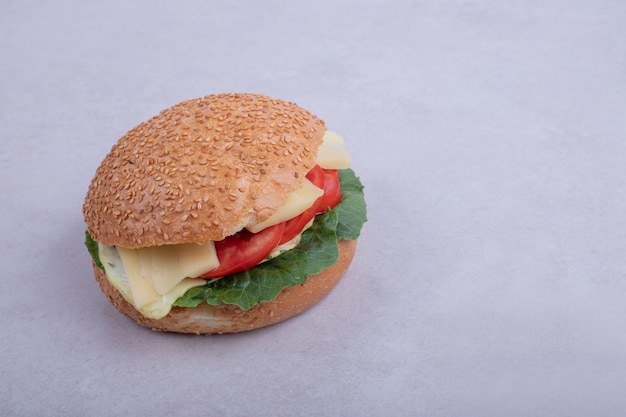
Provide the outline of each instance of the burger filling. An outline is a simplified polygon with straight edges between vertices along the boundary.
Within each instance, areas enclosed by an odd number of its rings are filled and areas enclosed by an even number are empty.
[[[283,205],[268,219],[223,240],[202,245],[190,244],[171,245],[133,249],[106,246],[92,241],[87,232],[87,244],[98,265],[103,268],[110,283],[146,317],[160,318],[168,314],[173,305],[192,307],[204,301],[214,304],[223,302],[236,304],[245,309],[264,301],[271,301],[283,288],[297,283],[335,263],[338,258],[337,239],[355,239],[366,219],[362,186],[350,168],[350,158],[340,136],[328,131],[318,152],[317,164],[307,175],[302,187],[290,194]],[[250,296],[250,281],[256,286],[270,287],[268,294]],[[289,263],[288,269],[295,270],[295,278],[285,278],[285,263]],[[238,292],[241,299],[233,301],[228,299]],[[341,228],[352,231],[343,237]],[[228,286],[226,297],[220,296]],[[256,292],[268,292],[261,287]]]

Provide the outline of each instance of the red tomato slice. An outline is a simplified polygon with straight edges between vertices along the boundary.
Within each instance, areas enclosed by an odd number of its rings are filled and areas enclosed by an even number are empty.
[[[308,209],[304,212],[297,216],[285,222],[285,230],[279,244],[285,243],[291,240],[298,235],[309,222],[314,218],[318,211],[318,202],[324,197],[320,197],[313,205],[312,207]]]
[[[286,224],[284,234],[279,244],[285,243],[291,240],[300,233],[309,221],[311,221],[319,211],[319,204],[322,200],[324,196],[320,196],[311,207],[299,215],[285,222]],[[323,169],[317,165],[307,173],[306,178],[319,188],[324,190],[325,180],[325,174]]]
[[[258,264],[264,259],[278,246],[285,229],[285,222],[269,227],[257,233],[252,233],[244,229],[236,234],[228,237],[221,241],[216,241],[215,244],[217,254],[220,264],[216,269],[209,271],[200,277],[209,279],[221,277],[248,269]]]
[[[337,170],[324,170],[325,177],[324,186],[324,194],[319,208],[323,213],[328,207],[333,208],[340,202],[342,197],[341,192],[339,179]]]
[[[307,173],[306,178],[319,188],[322,189],[324,188],[324,184],[325,178],[324,180],[325,171],[318,165],[316,165]]]

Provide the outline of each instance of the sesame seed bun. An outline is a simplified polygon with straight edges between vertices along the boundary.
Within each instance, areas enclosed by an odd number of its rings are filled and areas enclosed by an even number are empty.
[[[189,243],[205,244],[211,241],[219,241],[245,228],[266,220],[279,208],[290,193],[301,186],[307,173],[315,166],[318,149],[326,129],[323,121],[295,104],[256,94],[218,94],[179,103],[129,131],[114,145],[97,170],[88,190],[83,207],[83,213],[91,238],[103,245],[131,248]],[[160,319],[147,318],[125,299],[109,281],[103,271],[94,265],[95,278],[110,302],[122,313],[144,326],[161,331],[204,334],[240,332],[266,326],[288,319],[308,309],[328,293],[345,273],[354,255],[356,245],[355,241],[339,241],[339,261],[319,274],[308,277],[305,283],[283,289],[273,301],[260,304],[246,311],[235,305],[211,306],[204,302],[193,308],[173,307],[169,314]]]
[[[143,326],[159,331],[202,334],[231,333],[246,331],[268,326],[288,319],[308,309],[320,300],[337,284],[348,268],[354,256],[357,244],[356,240],[339,241],[339,259],[337,263],[318,274],[309,277],[304,283],[287,288],[280,292],[275,300],[255,306],[249,310],[245,311],[235,305],[221,304],[215,307],[205,303],[193,308],[173,307],[168,315],[160,319],[151,319],[144,316],[125,300],[119,292],[111,285],[104,272],[94,265],[95,276],[102,290],[110,301],[120,312]]]
[[[253,225],[269,218],[283,202],[288,194],[300,186],[308,171],[313,167],[326,128],[323,121],[295,104],[257,94],[218,94],[183,102],[172,107],[129,131],[116,143],[100,165],[89,187],[83,208],[87,228],[94,240],[109,246],[117,245],[128,248],[187,243],[204,244],[213,240],[221,240],[247,226]]]

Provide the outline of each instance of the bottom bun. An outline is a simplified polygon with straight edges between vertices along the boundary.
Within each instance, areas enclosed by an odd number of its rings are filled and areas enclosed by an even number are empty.
[[[275,300],[257,305],[246,311],[235,305],[223,304],[216,306],[212,306],[204,302],[195,308],[173,307],[168,315],[160,319],[151,319],[144,316],[129,303],[123,297],[109,282],[104,271],[94,266],[95,276],[102,290],[109,300],[120,312],[143,326],[159,331],[202,334],[231,333],[246,331],[268,326],[288,319],[297,315],[308,309],[324,297],[338,282],[347,270],[354,256],[357,244],[356,240],[339,241],[339,260],[332,266],[315,275],[309,277],[304,283],[286,288],[279,293]]]

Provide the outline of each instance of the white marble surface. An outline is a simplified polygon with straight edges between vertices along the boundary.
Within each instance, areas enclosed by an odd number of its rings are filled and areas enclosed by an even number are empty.
[[[616,416],[626,414],[626,167],[626,2],[619,0],[532,0],[509,2],[491,0],[282,2],[278,1],[8,1],[0,3],[0,189],[2,278],[0,282],[0,416],[92,415],[99,416]],[[135,125],[178,101],[224,90],[258,92],[297,102],[317,114],[348,140],[356,170],[365,184],[370,220],[364,228],[357,257],[342,283],[315,308],[289,322],[246,334],[206,337],[159,334],[136,326],[109,306],[93,279],[83,240],[82,200],[97,165],[119,136]]]

